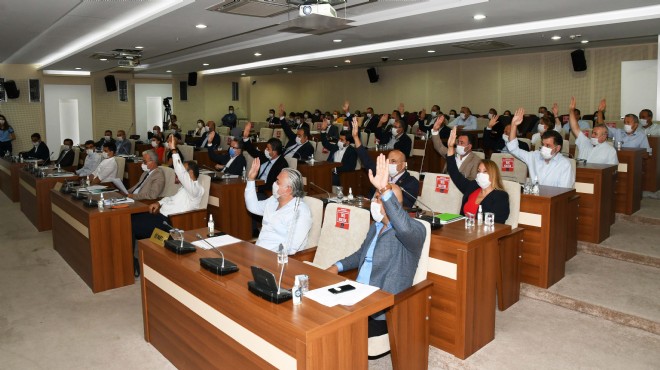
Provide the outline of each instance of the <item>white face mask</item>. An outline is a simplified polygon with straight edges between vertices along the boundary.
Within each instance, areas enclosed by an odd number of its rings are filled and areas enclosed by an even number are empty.
[[[296,124],[300,124],[301,122],[301,120],[300,119],[296,119],[295,122]]]
[[[455,117],[455,115],[453,114],[451,114],[449,115],[450,119],[454,119]]]
[[[141,170],[142,168],[143,172],[145,172],[149,170],[146,164],[147,163],[142,163],[141,166]]]
[[[105,135],[104,138],[106,141],[110,141],[111,140],[111,136],[107,135]]]
[[[630,133],[634,130],[632,130],[632,125],[630,125],[626,124],[625,126],[624,124],[624,130],[626,133]]]
[[[459,155],[464,156],[466,154],[465,147],[465,146],[458,145],[456,148],[456,153]]]
[[[345,144],[344,142],[340,141],[339,142],[338,140],[337,145],[340,150],[344,148]]]
[[[493,114],[492,113],[488,113],[487,117],[488,115],[488,119],[492,119],[493,118]]]
[[[116,141],[121,142],[124,140],[124,137],[120,136],[118,137],[117,137]]]
[[[367,118],[370,118],[368,119],[372,118],[372,114],[371,113],[367,113],[366,117],[367,115]]]
[[[269,117],[271,118],[274,117],[274,113],[269,113]]]
[[[397,175],[399,171],[397,168],[397,164],[390,163],[389,165],[388,163],[388,172],[390,177],[393,177]]]
[[[333,118],[336,119],[338,118],[338,115],[337,114],[333,114]]]
[[[198,128],[202,128],[203,126],[203,124],[198,122],[197,125]]]
[[[484,189],[488,188],[491,184],[488,173],[481,173],[481,172],[476,175],[476,180],[480,188]]]
[[[94,149],[86,149],[86,153],[87,155],[91,155],[94,154]]]
[[[107,152],[103,152],[102,154],[102,158],[104,159],[108,159],[109,158],[109,154]]]
[[[502,137],[505,143],[508,143],[509,141],[509,135],[507,135],[506,133],[502,135]]]
[[[431,115],[432,117],[436,117],[437,116],[437,112],[435,111],[431,111]]]
[[[388,121],[388,125],[390,125],[394,124],[395,120],[394,118],[390,118]]]
[[[594,137],[591,137],[590,140],[592,145],[595,146],[599,144],[599,142],[598,138]]]
[[[158,147],[158,143],[156,141],[152,141],[151,144],[152,147],[154,148]]]
[[[264,154],[266,157],[266,158],[270,160],[271,158],[271,154],[269,150],[267,148],[264,152]]]
[[[272,193],[273,195],[277,200],[280,196],[279,191],[279,187],[277,183],[278,182],[274,182],[272,186]]]
[[[296,144],[301,145],[302,143],[302,141],[300,137],[296,137]]]
[[[461,119],[465,119],[466,118],[466,114],[464,113],[460,113],[460,117]]]
[[[234,110],[229,110],[229,114],[233,114],[234,112]]]
[[[544,116],[544,113],[538,113],[538,117],[541,118],[545,117]]]
[[[540,151],[542,157],[546,160],[552,159],[554,155],[552,153],[552,149],[551,149],[547,147],[543,146]]]
[[[392,127],[391,131],[392,135],[396,137],[398,134],[398,129],[394,127]]]
[[[538,127],[538,131],[541,135],[542,134],[545,132],[545,126],[543,124],[539,124]]]
[[[32,144],[36,147],[38,147],[40,143],[40,142],[41,141],[37,141]]]
[[[381,204],[375,202],[375,201],[371,201],[370,209],[371,215],[375,222],[381,222],[384,217],[384,216],[381,212],[382,207]]]
[[[66,151],[70,150],[70,146],[68,145],[63,145],[62,149],[65,151]]]
[[[647,120],[645,119],[641,119],[640,117],[640,122],[642,125],[642,127],[647,128],[650,124],[651,123]],[[0,119],[0,123],[4,123],[1,121]]]

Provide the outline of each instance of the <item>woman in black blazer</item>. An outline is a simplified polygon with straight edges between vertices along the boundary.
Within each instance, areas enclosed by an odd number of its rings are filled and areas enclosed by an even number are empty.
[[[483,159],[479,166],[476,180],[468,180],[460,173],[455,160],[455,150],[454,146],[456,139],[456,127],[452,131],[448,140],[447,165],[448,172],[452,180],[457,187],[463,194],[461,209],[460,214],[464,215],[469,212],[476,215],[480,205],[483,213],[490,212],[494,213],[496,223],[504,224],[508,218],[510,213],[508,193],[504,189],[498,167],[493,161]]]

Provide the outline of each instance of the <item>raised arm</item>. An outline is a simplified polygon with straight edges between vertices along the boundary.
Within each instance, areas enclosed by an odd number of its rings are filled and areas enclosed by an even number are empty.
[[[606,99],[602,98],[600,102],[598,107],[597,114],[597,124],[601,124],[604,123],[604,114],[603,114],[606,109]]]
[[[569,119],[571,130],[575,136],[576,138],[580,136],[581,131],[579,127],[577,118],[575,112],[576,102],[574,97],[571,97],[571,99],[569,105]]]
[[[359,129],[357,123],[357,118],[355,117],[353,117],[353,121],[352,134],[353,140],[356,148],[360,147],[362,145],[361,140],[359,136]]]
[[[445,119],[444,115],[440,115],[433,126],[431,132],[431,138],[435,151],[443,157],[447,157],[447,149],[442,142],[439,133],[443,123]]]
[[[266,205],[266,200],[259,201],[257,197],[256,192],[255,180],[258,174],[260,167],[260,161],[258,157],[255,157],[251,167],[247,175],[247,179],[248,179],[244,193],[245,200],[246,204],[246,208],[252,213],[258,215],[263,215],[265,211]]]
[[[533,154],[519,148],[518,143],[517,136],[517,132],[518,126],[522,123],[525,111],[524,108],[518,108],[511,122],[511,130],[509,136],[510,139],[506,146],[509,152],[524,162],[529,166],[531,162]]]

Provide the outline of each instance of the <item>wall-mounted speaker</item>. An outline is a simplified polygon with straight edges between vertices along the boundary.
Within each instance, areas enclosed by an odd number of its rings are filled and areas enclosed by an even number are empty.
[[[232,101],[238,101],[239,99],[239,86],[238,82],[232,82]]]
[[[372,67],[367,70],[367,71],[370,83],[374,83],[378,82],[379,78],[379,76],[377,73],[376,69],[373,67]]]
[[[187,81],[180,81],[179,92],[179,96],[181,101],[187,101],[188,85]]]
[[[188,85],[191,86],[196,86],[197,84],[197,72],[190,72],[188,75]]]
[[[18,90],[16,83],[14,80],[9,80],[4,82],[4,88],[6,92],[8,100],[9,99],[15,99],[19,98],[20,94],[20,90]]]
[[[115,78],[113,75],[106,75],[104,78],[107,92],[112,92],[117,91],[117,86]]]
[[[32,102],[40,102],[40,81],[37,79],[29,79],[29,101]]]
[[[571,53],[571,57],[572,61],[573,69],[576,72],[584,71],[588,68],[587,67],[584,49],[578,49],[572,52]]]

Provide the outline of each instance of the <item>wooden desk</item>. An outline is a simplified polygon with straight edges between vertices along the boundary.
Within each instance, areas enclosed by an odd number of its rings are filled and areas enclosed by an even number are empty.
[[[27,165],[26,163],[14,163],[4,158],[0,158],[0,188],[12,202],[18,202],[20,199],[19,184],[19,180],[21,169]]]
[[[641,208],[642,189],[642,156],[646,153],[646,149],[638,149],[623,148],[617,152],[619,162],[618,171],[615,189],[616,189],[616,196],[615,209],[617,213],[623,213],[627,215],[631,215],[636,212]]]
[[[214,168],[215,164],[209,157],[208,151],[205,147],[203,150],[195,150],[192,159],[196,161],[199,166],[204,166],[212,168]]]
[[[52,229],[51,205],[50,190],[59,182],[76,180],[80,177],[76,175],[68,177],[47,177],[39,178],[26,171],[21,170],[19,182],[20,184],[20,198],[21,210],[39,231],[44,231]]]
[[[422,162],[422,156],[412,156],[407,159],[408,165],[408,170],[419,172],[421,167],[423,172],[442,173],[445,166],[445,159],[440,154],[435,151],[433,144],[431,140],[415,140],[413,144],[414,149],[424,150],[424,147],[426,143],[425,155]]]
[[[367,317],[394,304],[393,295],[379,290],[352,307],[326,307],[308,299],[298,306],[293,306],[291,301],[277,305],[266,301],[247,291],[247,282],[252,280],[250,266],[255,265],[270,271],[277,271],[276,254],[245,242],[222,247],[225,257],[240,266],[238,272],[224,276],[217,276],[200,268],[199,257],[218,257],[215,253],[199,249],[195,254],[177,255],[146,240],[140,240],[139,246],[143,275],[142,292],[145,338],[179,369],[244,369],[267,368],[290,369],[367,369]],[[329,273],[290,258],[281,284],[290,289],[295,274],[308,274],[310,290],[345,280],[340,276]],[[194,231],[186,233],[186,240],[194,239]]]
[[[660,190],[660,160],[657,159],[660,154],[660,136],[648,136],[649,145],[652,149],[652,155],[645,159],[643,159],[644,172],[642,182],[642,189],[645,191],[655,192]]]
[[[494,339],[495,328],[496,276],[498,261],[498,239],[510,233],[512,228],[507,225],[496,224],[492,230],[487,230],[482,225],[466,230],[464,221],[459,221],[432,232],[428,271],[428,279],[433,282],[431,305],[430,330],[430,341],[431,345],[450,353],[461,359],[465,359]]]
[[[90,208],[84,206],[83,201],[74,199],[68,194],[63,194],[53,189],[50,193],[52,208],[53,244],[54,248],[70,266],[95,293],[128,285],[134,284],[131,214],[135,213],[148,212],[148,205],[138,202],[133,203],[126,208],[118,209],[105,208],[101,213],[96,207]],[[94,199],[99,197],[95,194]]]
[[[214,221],[217,229],[242,240],[250,240],[252,237],[252,219],[246,207],[244,195],[246,184],[241,178],[237,179],[222,179],[211,183],[209,194],[208,209],[209,213],[213,215]],[[263,179],[256,182],[257,186],[263,184]]]
[[[525,229],[522,250],[521,278],[523,282],[544,288],[547,288],[563,278],[565,272],[566,250],[576,244],[573,233],[568,231],[572,228],[568,225],[576,223],[575,213],[571,213],[571,207],[576,204],[570,202],[576,194],[575,189],[540,186],[540,195],[521,194],[519,226]]]
[[[580,194],[578,214],[577,235],[577,240],[598,244],[610,236],[611,217],[614,212],[614,189],[616,178],[616,171],[618,166],[614,165],[594,164],[578,164],[576,168],[576,177],[575,188],[577,193]]]
[[[316,161],[313,165],[300,161],[299,160],[297,168],[301,173],[303,177],[306,177],[306,183],[304,187],[308,195],[321,194],[326,194],[315,187],[307,184],[313,183],[322,189],[327,189],[327,191],[332,191],[332,172],[334,168],[341,166],[341,163],[322,161]],[[348,194],[348,188],[343,190],[344,194]]]

